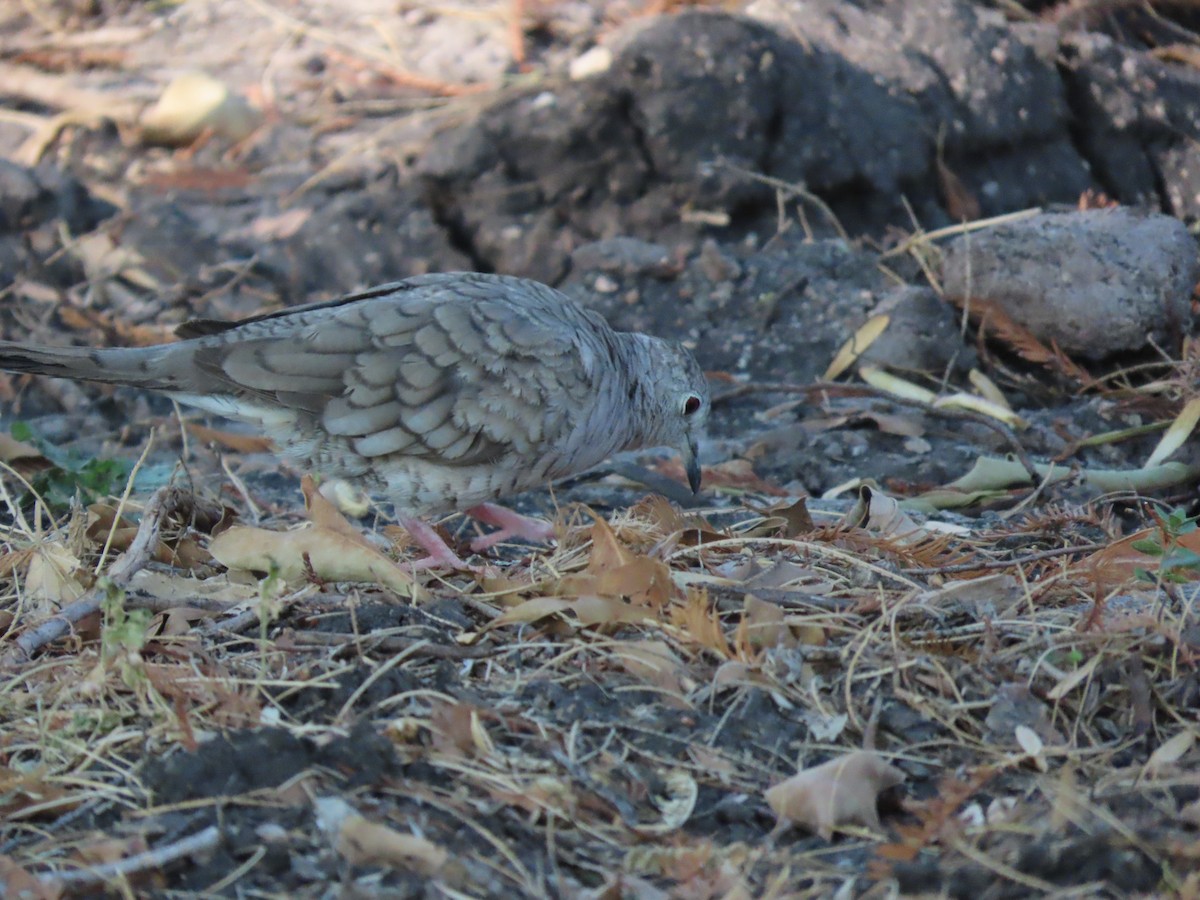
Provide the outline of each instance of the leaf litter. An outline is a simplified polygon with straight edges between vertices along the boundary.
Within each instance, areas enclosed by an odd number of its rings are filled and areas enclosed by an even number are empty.
[[[70,896],[125,882],[136,890],[230,883],[317,897],[334,877],[391,886],[428,883],[449,894],[477,896],[821,896],[883,880],[911,893],[987,881],[1004,897],[1102,882],[1186,894],[1195,864],[1197,646],[1195,524],[1178,513],[1161,514],[1128,539],[1100,507],[1046,507],[984,527],[939,528],[869,487],[842,509],[748,493],[724,510],[686,514],[655,496],[607,518],[583,507],[560,510],[556,547],[508,547],[487,571],[438,575],[405,570],[405,550],[370,541],[305,479],[306,523],[237,524],[234,511],[203,496],[145,508],[99,501],[54,517],[8,469],[2,490],[12,523],[2,532],[4,661],[0,694],[0,883],[15,896]],[[23,647],[17,641],[66,615],[72,624]]]

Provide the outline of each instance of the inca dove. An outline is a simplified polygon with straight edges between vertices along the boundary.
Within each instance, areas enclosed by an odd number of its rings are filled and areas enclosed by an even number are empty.
[[[576,305],[559,291],[529,280],[487,274],[449,273],[411,278],[331,301],[261,315],[238,322],[196,321],[179,327],[180,343],[129,349],[49,348],[0,342],[0,369],[159,390],[193,407],[257,423],[293,460],[330,476],[349,478],[390,499],[402,521],[424,545],[432,533],[418,517],[465,509],[512,532],[514,522],[487,502],[585,470],[619,450],[662,445],[680,449],[693,491],[701,482],[695,447],[709,410],[708,384],[693,356],[681,345],[640,334],[614,332],[600,316]],[[459,562],[452,554],[437,561]]]

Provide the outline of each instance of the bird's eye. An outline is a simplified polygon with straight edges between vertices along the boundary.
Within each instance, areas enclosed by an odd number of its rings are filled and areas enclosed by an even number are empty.
[[[685,416],[689,416],[697,412],[701,406],[701,399],[693,395],[692,395],[686,398],[683,409],[683,413]]]

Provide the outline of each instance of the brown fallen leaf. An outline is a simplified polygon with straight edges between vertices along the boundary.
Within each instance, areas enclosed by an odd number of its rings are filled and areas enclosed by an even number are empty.
[[[331,530],[366,548],[375,549],[373,545],[358,528],[348,521],[336,505],[319,490],[311,475],[303,475],[301,482],[301,489],[305,500],[307,516],[314,526]]]
[[[242,141],[259,126],[263,115],[244,98],[218,79],[200,72],[188,72],[178,76],[166,87],[156,103],[143,112],[140,122],[143,140],[148,143],[179,146],[189,144],[207,131],[233,141]]]
[[[944,205],[951,219],[960,222],[968,222],[981,218],[981,206],[979,201],[962,180],[946,163],[939,152],[935,160],[938,185]]]
[[[32,554],[28,558],[25,583],[26,596],[39,604],[37,608],[42,615],[52,614],[59,606],[79,599],[85,592],[88,580],[88,573],[79,558],[62,543],[55,541],[47,541],[36,545]]]
[[[435,875],[447,862],[449,855],[445,849],[430,841],[412,834],[406,834],[381,823],[372,822],[358,813],[346,801],[336,797],[325,797],[314,800],[319,827],[329,836],[336,851],[352,865],[377,865],[413,872],[425,876]]]
[[[534,597],[517,604],[489,623],[488,629],[516,623],[529,623],[563,612],[573,612],[582,627],[641,622],[647,619],[658,619],[669,606],[676,589],[669,566],[663,561],[638,554],[623,543],[606,521],[598,518],[591,529],[592,548],[587,570],[569,574],[547,585],[550,596]]]
[[[188,432],[199,441],[208,444],[217,444],[227,449],[241,453],[249,453],[264,452],[270,450],[273,446],[271,439],[261,435],[245,434],[212,428],[189,421],[186,426]]]
[[[746,649],[747,656],[752,656],[755,650],[774,647],[791,648],[797,646],[797,640],[788,627],[784,610],[778,605],[759,598],[751,594],[746,594],[743,601],[744,605],[742,619],[735,638],[735,644]]]
[[[62,885],[39,879],[36,875],[17,864],[11,856],[0,854],[0,897],[24,898],[24,900],[57,900],[65,893]]]
[[[463,702],[445,702],[435,701],[432,706],[430,720],[433,749],[452,758],[486,757],[493,752],[494,747],[480,716],[481,709],[471,704]]]
[[[664,537],[679,533],[681,543],[688,546],[720,540],[725,540],[727,536],[720,533],[702,516],[695,514],[686,514],[664,497],[657,494],[647,496],[634,505],[630,511],[637,519],[645,521],[653,531]]]
[[[213,539],[208,550],[219,563],[230,569],[257,572],[277,571],[288,584],[302,584],[312,576],[331,582],[355,582],[381,584],[405,597],[416,598],[418,588],[410,575],[378,550],[365,546],[346,535],[316,525],[282,533],[248,526],[234,526]]]
[[[0,432],[0,461],[10,465],[23,475],[46,468],[53,465],[43,454],[30,444],[15,439],[7,434]]]
[[[765,798],[782,826],[786,823],[796,824],[813,831],[826,840],[830,839],[835,828],[851,824],[860,824],[877,831],[882,829],[875,803],[879,793],[905,781],[905,774],[875,753],[867,751],[856,751],[800,772],[765,791]]]
[[[724,632],[719,609],[710,600],[707,590],[690,588],[684,603],[672,605],[669,609],[670,622],[681,632],[681,637],[694,642],[701,646],[712,650],[725,659],[732,659],[735,654]]]
[[[682,701],[685,694],[684,680],[685,676],[683,663],[666,642],[658,640],[621,640],[610,643],[609,648],[625,670],[659,688]]]
[[[258,572],[276,571],[287,583],[298,584],[315,577],[330,582],[342,581],[380,584],[415,602],[420,599],[421,593],[412,576],[378,549],[321,494],[310,476],[304,476],[301,485],[312,527],[282,532],[247,526],[234,526],[214,537],[209,546],[212,557],[230,569]]]
[[[592,548],[588,566],[588,572],[595,575],[619,569],[635,560],[638,556],[621,542],[611,527],[604,519],[596,517],[591,533]]]
[[[845,515],[841,524],[850,527],[858,527],[903,544],[910,544],[931,536],[930,530],[925,526],[919,524],[905,512],[896,499],[862,484],[858,490],[858,497],[855,503]]]

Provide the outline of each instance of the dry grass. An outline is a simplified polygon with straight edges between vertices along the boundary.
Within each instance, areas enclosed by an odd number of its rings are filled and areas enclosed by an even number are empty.
[[[83,512],[58,521],[18,500],[23,486],[6,475],[4,644],[0,878],[35,897],[109,890],[238,890],[256,896],[320,896],[333,878],[391,895],[427,884],[448,896],[831,896],[837,889],[1063,896],[1194,893],[1198,780],[1195,773],[1196,623],[1190,567],[1176,583],[1137,581],[1135,565],[1155,571],[1155,560],[1118,541],[1114,524],[1094,508],[1044,510],[974,534],[884,533],[821,517],[811,531],[794,534],[796,517],[724,511],[711,523],[650,500],[593,525],[586,515],[564,516],[557,548],[497,565],[490,574],[423,579],[428,598],[414,606],[377,587],[231,573],[197,555],[219,520],[186,499],[144,517],[140,533],[110,516],[109,534],[87,528]],[[97,611],[24,659],[15,643],[81,590]],[[155,516],[162,535],[120,589],[92,572],[110,535],[122,534],[103,570],[125,566]],[[787,779],[829,759],[853,764],[904,775],[898,788],[886,777]]]

